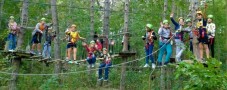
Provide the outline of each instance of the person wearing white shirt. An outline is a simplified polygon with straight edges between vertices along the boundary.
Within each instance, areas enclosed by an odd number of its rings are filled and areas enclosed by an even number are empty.
[[[214,50],[215,36],[215,31],[216,27],[214,22],[213,24],[213,15],[208,15],[208,23],[206,27],[208,32],[209,43],[209,47],[211,54],[211,55],[214,59]]]

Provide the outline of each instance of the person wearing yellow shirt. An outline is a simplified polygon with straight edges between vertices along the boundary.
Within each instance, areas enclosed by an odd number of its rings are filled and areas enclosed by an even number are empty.
[[[74,63],[78,64],[77,60],[76,62],[77,47],[77,42],[79,39],[83,40],[86,38],[80,37],[79,33],[76,29],[77,26],[74,24],[70,26],[72,27],[68,28],[71,29],[67,32],[65,33],[68,34],[69,37],[67,47],[67,59],[69,59],[69,61],[70,59],[69,63]],[[70,57],[71,59],[71,53],[73,50],[73,61],[71,61]]]

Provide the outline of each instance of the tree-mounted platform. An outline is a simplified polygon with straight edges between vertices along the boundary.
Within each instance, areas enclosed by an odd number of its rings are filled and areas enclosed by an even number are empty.
[[[35,56],[36,55],[31,53],[27,53],[24,51],[1,51],[0,53],[2,53],[2,55],[7,56],[9,55],[12,56],[19,58],[30,58]]]

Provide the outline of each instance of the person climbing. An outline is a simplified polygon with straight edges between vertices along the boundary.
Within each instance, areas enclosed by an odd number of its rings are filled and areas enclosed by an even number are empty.
[[[179,17],[178,19],[178,23],[174,20],[173,15],[174,17],[174,13],[173,12],[170,16],[172,22],[175,26],[175,32],[176,34],[174,38],[175,38],[176,48],[176,56],[175,57],[177,62],[180,62],[181,60],[181,56],[184,50],[185,50],[185,46],[183,41],[184,33],[183,29],[184,25],[184,21],[183,17]]]
[[[207,58],[211,57],[209,55],[208,40],[208,36],[206,27],[207,25],[207,21],[205,16],[207,16],[201,12],[203,11],[197,11],[196,14],[197,12],[196,16],[197,14],[197,21],[196,25],[199,32],[198,41],[199,41],[199,45],[200,59],[201,60],[204,62],[205,62],[205,59],[203,57],[203,49],[205,49]]]
[[[95,53],[98,49],[97,43],[94,43],[96,42],[92,40],[92,42],[91,40],[89,45],[88,45],[84,42],[82,43],[83,45],[86,49],[87,53],[87,57],[86,61],[87,61],[89,65],[88,64],[89,69],[91,67],[95,67],[96,58]]]
[[[103,48],[103,52],[101,53],[103,53],[101,57],[100,56],[101,61],[98,72],[98,81],[102,81],[103,79],[102,72],[103,74],[103,69],[104,67],[104,72],[105,70],[104,75],[104,82],[108,82],[109,70],[110,66],[112,65],[111,58],[110,54],[109,54],[107,49],[105,48]]]
[[[213,24],[213,15],[208,15],[208,23],[206,27],[207,28],[209,41],[209,45],[211,56],[212,57],[214,58],[214,51],[215,37],[215,31],[216,27],[214,22]]]
[[[13,16],[10,16],[10,21],[9,19],[8,27],[10,31],[9,36],[8,34],[8,39],[9,43],[8,48],[9,51],[14,51],[16,48],[16,42],[17,44],[16,37],[19,30],[19,26],[18,28],[16,21],[15,23],[14,18]]]
[[[159,24],[161,25],[158,32],[159,36],[160,34],[159,43],[159,47],[160,49],[158,57],[158,65],[163,65],[162,62],[162,58],[165,52],[167,53],[166,56],[165,61],[163,62],[166,66],[168,64],[172,53],[172,47],[170,43],[170,40],[172,36],[172,32],[171,34],[169,23],[168,20],[165,20]]]
[[[154,46],[154,40],[157,40],[157,38],[153,28],[153,25],[151,24],[146,24],[146,28],[145,41],[145,46],[146,58],[146,62],[144,66],[145,67],[149,67],[149,59],[150,59],[152,64],[152,68],[154,69],[156,65],[155,64],[154,59],[152,53]]]
[[[47,20],[45,18],[41,18],[41,21],[38,23],[37,23],[35,28],[32,33],[32,42],[31,40],[32,46],[31,53],[34,54],[35,54],[34,48],[35,49],[37,46],[38,55],[39,55],[43,54],[41,52],[41,44],[42,36],[45,29],[46,31],[47,27],[45,21]]]
[[[190,40],[189,47],[191,52],[193,53],[193,45],[192,40],[193,42],[193,37],[192,24],[191,19],[186,19],[187,27],[183,29],[188,33],[189,33],[189,42]]]
[[[44,59],[50,59],[51,57],[51,42],[56,36],[57,35],[53,34],[52,27],[48,27],[48,29],[46,30],[44,35],[45,39],[44,46],[42,54]]]
[[[66,60],[69,61],[69,63],[71,63],[80,64],[76,61],[77,49],[77,42],[79,39],[83,40],[86,38],[80,37],[79,33],[76,28],[78,27],[74,24],[73,23],[69,29],[71,29],[65,33],[69,36],[69,37],[68,41],[69,39],[67,46],[67,55],[69,56],[66,58],[70,60]],[[73,50],[73,60],[70,59],[71,57],[71,53]]]

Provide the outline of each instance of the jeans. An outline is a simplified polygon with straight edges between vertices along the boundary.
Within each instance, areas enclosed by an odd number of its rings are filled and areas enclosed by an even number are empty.
[[[190,50],[193,54],[193,47],[192,40],[190,40]]]
[[[168,64],[172,53],[172,47],[170,43],[166,43],[166,44],[162,42],[159,42],[160,51],[159,52],[158,59],[158,63],[162,65],[162,58],[165,52],[167,52],[166,57],[164,63],[167,64]]]
[[[8,49],[11,50],[15,50],[16,46],[16,34],[9,33],[8,38],[9,44]]]
[[[87,57],[87,59],[86,59],[89,64],[92,65],[90,64],[95,64],[96,60],[95,54],[94,56],[93,54],[91,58]]]
[[[147,55],[146,60],[146,64],[149,64],[149,58],[153,64],[154,63],[154,59],[152,53],[154,45],[152,44],[147,44],[145,47],[146,57]]]
[[[176,57],[175,57],[178,63],[179,62],[181,61],[181,56],[184,50],[185,50],[185,46],[183,42],[179,39],[175,39],[176,45]]]
[[[103,69],[102,71],[103,67],[105,72],[104,74],[105,76],[104,75],[104,80],[108,80],[109,70],[109,69],[112,64],[113,63],[107,63],[109,64],[102,62],[104,63],[100,63],[98,74],[99,74],[99,79],[103,78],[102,77],[102,73]]]
[[[210,38],[209,47],[212,58],[214,58],[214,52],[215,54],[214,46],[215,38]]]
[[[42,54],[44,59],[45,58],[50,58],[51,56],[51,45],[48,43],[44,43],[44,48]]]

